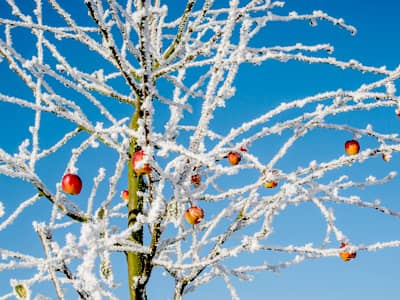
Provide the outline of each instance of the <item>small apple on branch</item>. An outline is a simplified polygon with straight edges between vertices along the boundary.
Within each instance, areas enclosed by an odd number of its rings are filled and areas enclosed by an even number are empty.
[[[204,217],[204,213],[203,209],[197,206],[192,206],[186,210],[184,214],[184,216],[187,222],[192,225],[199,224]]]
[[[145,154],[143,150],[138,150],[140,151],[135,152],[132,158],[132,163],[134,172],[138,175],[143,175],[150,174],[152,170],[150,164],[146,163],[144,163],[144,160]]]
[[[271,179],[265,182],[264,185],[265,188],[274,188],[278,186],[278,181],[274,180],[271,177]],[[277,176],[279,173],[279,171],[278,170],[274,170],[270,171],[270,173],[272,176]]]
[[[127,201],[128,199],[129,201],[129,191],[126,189],[122,191],[120,195],[122,199]]]
[[[350,140],[346,141],[344,146],[346,154],[349,155],[354,155],[358,154],[360,150],[360,146],[358,142],[359,141],[352,139],[354,140]]]
[[[191,180],[192,184],[196,187],[200,186],[201,182],[201,178],[202,179],[200,174],[198,173],[195,174],[191,176]]]
[[[264,187],[267,188],[276,188],[274,187],[278,186],[278,182],[276,181],[268,181],[264,183]]]
[[[228,162],[232,165],[237,165],[241,161],[241,157],[242,158],[240,153],[235,151],[230,151],[227,156],[227,158]]]
[[[64,175],[61,182],[62,190],[67,194],[73,195],[77,195],[81,192],[83,184],[81,179],[78,175],[70,173]]]
[[[339,253],[340,256],[343,261],[347,262],[351,260],[356,258],[357,253],[356,252],[352,252],[344,251]],[[347,247],[347,244],[342,242],[340,248],[344,248]]]

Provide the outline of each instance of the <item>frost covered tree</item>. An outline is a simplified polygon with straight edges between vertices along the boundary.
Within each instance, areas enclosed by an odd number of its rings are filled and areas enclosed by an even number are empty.
[[[377,161],[390,165],[392,156],[400,151],[400,141],[396,128],[376,129],[373,118],[367,122],[350,122],[356,114],[385,114],[385,118],[396,118],[400,98],[395,94],[400,70],[370,66],[353,59],[343,60],[333,57],[333,45],[322,43],[310,44],[296,43],[272,44],[265,33],[269,26],[283,26],[289,23],[316,26],[323,22],[355,35],[356,29],[344,21],[319,10],[304,12],[285,10],[285,2],[266,0],[227,1],[101,0],[70,1],[52,0],[19,1],[0,0],[0,82],[0,108],[1,118],[11,114],[19,123],[7,129],[9,135],[0,141],[1,204],[0,232],[3,236],[0,248],[1,285],[9,290],[1,298],[42,299],[46,288],[47,298],[118,299],[116,291],[120,289],[119,273],[126,273],[125,293],[132,299],[147,299],[146,287],[157,269],[173,279],[175,286],[165,290],[176,300],[217,278],[224,280],[232,298],[239,299],[232,279],[250,280],[255,273],[280,270],[307,260],[332,256],[351,261],[360,252],[400,246],[400,240],[355,241],[336,216],[345,208],[367,209],[395,220],[400,216],[390,201],[360,197],[360,190],[392,182],[395,172],[378,175],[369,169],[362,178],[350,171]],[[259,68],[271,61],[326,66],[344,73],[350,71],[362,78],[357,86],[329,89],[306,96],[292,97],[293,91],[285,99],[259,106],[256,117],[240,120],[230,111],[235,104],[241,109],[251,104],[238,97],[241,68]],[[319,211],[321,235],[310,234],[305,242],[272,240],[276,218],[288,208],[299,208],[303,203]],[[338,152],[330,151],[312,160],[299,145],[310,137],[323,140],[333,133],[345,137]],[[10,238],[22,222],[25,226],[20,236],[39,246],[15,249]],[[267,261],[270,254],[283,255],[277,263]],[[16,191],[5,194],[8,185]]]

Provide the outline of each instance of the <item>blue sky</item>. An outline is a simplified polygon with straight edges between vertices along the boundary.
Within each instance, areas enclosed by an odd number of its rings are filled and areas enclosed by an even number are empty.
[[[256,42],[272,45],[286,45],[300,42],[304,44],[331,43],[335,48],[334,56],[344,60],[354,58],[368,65],[395,68],[400,62],[400,20],[398,16],[400,3],[393,0],[372,1],[348,0],[325,1],[317,0],[288,0],[285,8],[276,10],[283,13],[288,11],[309,12],[320,9],[336,17],[343,17],[347,23],[356,27],[359,32],[354,36],[343,30],[321,21],[317,27],[311,27],[305,22],[271,24],[261,34]],[[300,299],[395,299],[400,292],[397,278],[400,274],[395,262],[400,254],[400,249],[388,249],[370,253],[360,252],[355,260],[345,263],[336,257],[310,260],[285,270],[278,274],[270,273],[256,274],[254,282],[234,282],[241,299],[249,300],[274,299],[281,300]],[[268,62],[259,67],[243,66],[237,78],[237,93],[227,106],[230,118],[226,118],[226,111],[218,110],[212,125],[222,133],[229,131],[230,127],[255,117],[284,101],[300,98],[320,92],[340,88],[349,89],[358,87],[363,81],[369,81],[374,78],[351,71],[342,71],[330,66],[317,66],[292,62],[286,63]],[[371,243],[381,240],[399,239],[400,223],[398,219],[383,216],[378,213],[358,209],[337,207],[337,217],[354,243]],[[277,217],[275,225],[276,231],[271,238],[271,243],[300,244],[310,240],[309,236],[320,238],[324,233],[324,224],[319,213],[313,206],[303,205],[289,209]],[[303,166],[313,159],[320,161],[340,155],[343,150],[343,141],[352,137],[343,133],[329,132],[315,132],[302,140],[279,166],[284,170],[294,169],[299,165]],[[12,152],[16,151],[18,145],[28,133],[28,127],[33,123],[32,112],[0,102],[2,137],[0,147]],[[0,240],[11,242],[14,249],[29,249],[38,254],[42,251],[38,238],[31,234],[31,216],[45,217],[49,209],[48,203],[44,202],[26,212],[10,229],[0,233]],[[371,123],[382,132],[394,132],[400,128],[400,122],[392,109],[341,116],[337,121],[362,126]],[[16,181],[0,176],[0,201],[4,201],[6,212],[12,211],[20,199],[25,199],[32,191],[27,183]],[[361,166],[343,170],[356,178],[361,179],[371,174],[382,176],[400,167],[399,155],[394,155],[390,164],[374,159]],[[400,211],[397,197],[400,185],[399,175],[389,184],[357,192],[365,199],[372,200],[378,197],[391,207]],[[230,299],[222,280],[216,280],[187,295],[185,300],[216,299]],[[163,277],[157,269],[149,290],[149,300],[163,300],[172,298],[172,280],[168,277]],[[39,165],[38,169],[46,180],[55,182],[63,174],[69,151],[64,150],[49,164]],[[0,92],[10,92],[29,97],[28,91],[17,84],[18,80],[8,72],[6,77],[0,77]],[[65,122],[60,122],[50,116],[47,120],[53,125],[43,130],[42,144],[50,144],[59,138],[58,126],[65,126]],[[254,143],[251,149],[256,153],[273,153],[279,148],[281,139],[277,138],[267,145]],[[248,264],[258,261],[269,260],[277,262],[281,259],[272,255],[266,258],[257,256],[253,257],[239,257],[239,263]],[[79,54],[79,49],[72,48],[75,52],[71,59],[79,63],[93,64],[97,62]],[[87,179],[96,174],[96,170],[82,167],[81,172]],[[87,159],[86,167],[91,164],[94,152],[89,152],[81,160]],[[0,282],[9,278],[7,272],[0,274]],[[8,68],[3,61],[0,65],[0,74]],[[362,139],[364,148],[369,144],[369,139]],[[121,289],[120,299],[124,299],[126,290]],[[34,53],[34,48],[26,47],[25,51]],[[5,5],[2,0],[0,4],[0,14]],[[104,159],[102,163],[107,167],[111,164]],[[124,271],[117,274],[124,280]],[[122,271],[124,258],[119,261]],[[178,8],[171,4],[169,9],[174,10]],[[110,153],[104,152],[101,157],[106,157]],[[0,293],[5,292],[0,284]],[[195,106],[194,115],[199,112]],[[85,201],[83,196],[77,201]],[[27,41],[20,40],[21,45]]]

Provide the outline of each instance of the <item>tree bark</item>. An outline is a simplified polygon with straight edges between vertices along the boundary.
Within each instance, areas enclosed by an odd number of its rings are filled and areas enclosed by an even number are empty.
[[[144,254],[133,252],[126,252],[128,271],[128,282],[130,298],[132,300],[147,300],[145,285],[141,283],[143,280],[144,267],[146,258]],[[142,212],[143,206],[143,197],[139,196],[138,192],[144,192],[146,188],[142,175],[135,174],[131,160],[128,160],[128,188],[129,192],[128,211],[128,227],[135,225],[138,214]],[[143,245],[143,228],[141,228],[133,232],[130,239],[134,242]],[[136,106],[136,110],[132,118],[130,126],[133,130],[138,130],[138,121],[141,117],[140,108]],[[136,138],[132,138],[129,152],[131,159],[137,150]]]

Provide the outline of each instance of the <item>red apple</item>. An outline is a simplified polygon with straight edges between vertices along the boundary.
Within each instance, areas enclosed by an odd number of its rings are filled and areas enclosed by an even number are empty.
[[[230,152],[229,152],[227,157],[228,161],[231,165],[237,165],[241,160],[241,154],[237,152],[232,151]]]
[[[340,252],[340,254],[339,254],[342,260],[346,262],[351,260],[352,259],[356,258],[357,253],[356,252],[352,252],[342,251],[344,252]],[[341,243],[340,249],[341,248],[345,248],[347,245],[345,243]]]
[[[152,170],[150,165],[147,163],[143,163],[143,161],[144,155],[145,155],[143,150],[141,150],[136,152],[135,151],[134,157],[133,155],[132,161],[134,172],[138,175],[143,175],[151,173]]]
[[[79,176],[75,174],[68,173],[63,176],[61,184],[62,185],[62,189],[66,194],[77,195],[81,192],[82,188],[82,182]]]
[[[201,175],[197,173],[197,174],[192,175],[191,178],[191,182],[195,185],[193,186],[198,187],[200,185],[201,181]]]
[[[240,151],[245,152],[247,152],[248,151],[246,147],[245,146],[241,146],[240,149]]]
[[[186,210],[184,214],[184,216],[187,222],[192,225],[200,223],[203,218],[204,218],[204,213],[203,209],[197,206],[192,206]]]
[[[121,198],[124,200],[129,200],[129,191],[125,189],[125,191],[124,189],[121,193]]]
[[[360,150],[360,146],[358,142],[355,140],[349,140],[345,142],[345,152],[349,155],[354,155],[358,154]]]

